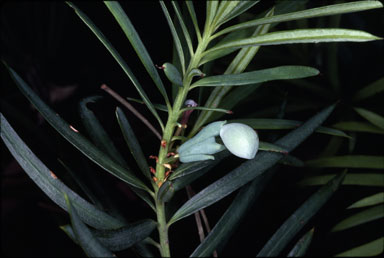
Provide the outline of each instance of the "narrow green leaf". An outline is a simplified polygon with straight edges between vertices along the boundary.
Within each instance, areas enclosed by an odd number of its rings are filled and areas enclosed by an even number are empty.
[[[355,111],[364,118],[374,125],[384,130],[384,117],[371,111],[361,108],[354,108]]]
[[[284,248],[292,239],[305,225],[320,209],[330,198],[337,189],[343,180],[346,173],[345,171],[334,178],[312,195],[284,222],[268,241],[257,255],[257,257],[265,257],[278,256]]]
[[[210,27],[212,26],[212,22],[215,17],[219,3],[219,1],[207,1],[206,4],[206,15],[205,26],[205,30]]]
[[[351,249],[341,253],[340,253],[334,256],[338,257],[371,257],[378,256],[384,252],[384,237],[375,240],[357,247]]]
[[[212,91],[207,100],[205,106],[213,108],[217,108],[221,104],[224,97],[226,97],[226,100],[230,103],[231,107],[228,109],[231,109],[239,102],[246,97],[248,92],[250,93],[254,91],[259,87],[259,83],[255,85],[250,85],[241,87],[247,89],[239,93],[239,89],[236,89],[229,94],[227,94],[233,87],[217,87]],[[256,54],[260,48],[260,46],[242,48],[239,52],[229,65],[224,73],[227,74],[237,74],[243,72],[249,64]],[[199,116],[191,132],[191,136],[209,120],[211,121],[215,120],[212,117],[215,113],[208,111],[203,111]],[[262,35],[268,32],[270,25],[263,25],[259,26],[253,31],[252,36]],[[274,10],[273,8],[265,14],[266,16],[270,16],[274,14]],[[237,33],[237,31],[229,34],[223,39],[228,38],[233,34]],[[209,61],[209,56],[205,56],[206,60],[201,62]],[[246,32],[242,30],[238,32]],[[218,57],[213,57],[214,59]],[[222,108],[225,106],[221,106]]]
[[[38,97],[18,74],[11,68],[7,67],[16,84],[20,90],[54,129],[58,132],[75,147],[91,160],[110,173],[131,185],[138,188],[146,190],[150,192],[149,188],[135,176],[133,174],[130,170],[119,165],[107,156],[84,137],[75,129],[65,121]]]
[[[82,221],[77,213],[76,208],[72,206],[68,196],[64,193],[64,197],[66,201],[71,220],[72,226],[73,231],[78,243],[84,251],[89,257],[117,257],[113,253],[104,246],[102,244],[96,237],[94,237],[90,230]]]
[[[172,217],[169,222],[169,225],[187,216],[220,200],[242,186],[263,173],[268,169],[276,164],[283,156],[282,154],[274,152],[262,152],[254,157],[255,158],[245,162],[241,165],[220,179],[205,188],[194,196],[180,207]],[[336,105],[332,105],[310,119],[302,126],[276,141],[275,144],[287,149],[287,151],[291,151],[312,134],[315,129],[328,117]]]
[[[359,168],[380,169],[384,169],[384,156],[379,156],[357,155],[345,155],[343,156],[338,156],[328,157],[310,160],[306,162],[306,166],[313,167],[333,167],[354,168]]]
[[[199,106],[195,107],[190,107],[184,108],[180,110],[180,113],[182,113],[188,110],[203,110],[215,112],[219,112],[228,114],[232,114],[232,111],[220,108],[212,108],[206,107]]]
[[[292,166],[297,167],[302,167],[304,166],[304,162],[301,160],[293,156],[288,154],[289,155],[285,155],[285,157],[281,160],[279,162],[280,164]]]
[[[314,230],[314,228],[313,228],[305,234],[304,234],[303,238],[302,236],[288,254],[287,257],[300,257],[304,256],[311,242],[313,236]]]
[[[189,51],[191,56],[193,55],[193,48],[192,41],[187,28],[185,24],[179,7],[177,2],[175,1],[171,1],[172,5],[174,9],[179,22],[184,35],[184,37],[187,43]]]
[[[78,244],[78,242],[71,226],[72,225],[67,224],[66,225],[60,226],[60,229],[64,231],[69,238],[75,243]]]
[[[156,109],[161,111],[168,112],[167,106],[160,104],[158,104],[154,103],[153,105]],[[142,100],[129,97],[126,97],[126,99],[140,104],[146,104]]]
[[[115,114],[122,132],[125,140],[130,151],[132,155],[136,161],[139,167],[145,176],[149,179],[151,179],[151,176],[149,171],[149,167],[147,161],[139,143],[134,133],[130,124],[123,111],[118,107],[117,106]]]
[[[275,144],[270,143],[261,141],[259,143],[259,150],[265,151],[269,151],[282,153],[286,154],[288,153],[287,150]]]
[[[205,160],[207,161],[200,161],[187,163],[183,163],[174,171],[173,171],[169,177],[169,180],[173,180],[177,178],[181,177],[197,172],[213,163],[215,161],[209,160]]]
[[[0,112],[1,130],[1,137],[9,150],[13,156],[28,175],[51,200],[65,210],[67,210],[67,206],[63,194],[64,192],[70,197],[80,216],[84,222],[96,228],[105,229],[114,229],[123,226],[124,223],[97,209],[91,204],[82,198],[61,182],[54,173],[45,166],[34,154],[16,133],[2,114]]]
[[[220,24],[223,24],[227,22],[245,12],[259,2],[261,1],[259,0],[256,0],[252,1],[239,1],[239,4],[232,9],[229,14],[225,16],[222,20]]]
[[[331,231],[335,232],[351,228],[371,221],[379,219],[384,217],[384,204],[380,204],[380,205],[375,206],[354,214],[350,216],[338,223],[333,227]]]
[[[272,130],[291,129],[296,128],[302,125],[302,122],[294,120],[280,119],[257,118],[255,119],[240,119],[228,120],[228,123],[243,123],[248,125],[255,129],[260,130]],[[351,138],[350,136],[339,130],[334,129],[332,128],[320,126],[316,130],[316,132],[330,135]]]
[[[223,24],[225,19],[232,11],[241,1],[221,1],[218,7],[214,18],[210,25],[211,26],[216,30],[221,24]]]
[[[229,27],[221,31],[214,35],[216,37],[232,31],[260,25],[265,24],[281,22],[302,19],[324,16],[331,15],[347,13],[367,10],[384,7],[380,1],[372,1],[357,1],[346,3],[331,5],[315,8],[294,12],[278,15],[271,17],[262,18],[238,24]]]
[[[243,187],[239,192],[236,197],[209,234],[193,252],[189,257],[206,257],[211,256],[214,250],[221,249],[229,239],[232,234],[234,233],[249,209],[260,194],[271,177],[274,171],[269,171],[267,173],[255,178],[252,182]]]
[[[347,209],[355,208],[359,208],[384,203],[384,192],[381,192],[364,198],[350,205]]]
[[[240,73],[241,74],[226,74],[214,76],[210,76],[199,80],[191,85],[191,89],[196,87],[209,86],[237,86],[246,85],[264,82],[275,80],[282,80],[304,78],[318,75],[319,71],[313,68],[304,66],[281,66],[279,67],[269,68],[256,71]]]
[[[356,101],[360,101],[370,97],[374,96],[379,93],[383,91],[384,91],[384,77],[383,77],[363,88],[357,92],[356,93],[354,96],[353,100]]]
[[[136,222],[115,230],[92,230],[93,235],[98,238],[101,243],[109,249],[113,251],[121,251],[131,247],[135,244],[139,243],[150,235],[156,227],[157,223],[149,218],[144,220],[138,221]]]
[[[249,38],[231,41],[224,44],[218,45],[204,52],[203,55],[207,55],[228,48],[240,48],[252,46],[274,45],[298,43],[311,43],[334,42],[363,42],[382,39],[367,32],[347,29],[298,29],[296,30],[292,30],[275,32],[267,33],[267,34]]]
[[[369,123],[354,121],[342,121],[344,122],[339,122],[331,126],[335,128],[341,130],[356,132],[361,132],[379,134],[384,134],[384,130],[381,129]]]
[[[116,148],[112,140],[108,135],[99,121],[95,115],[92,111],[88,109],[87,104],[90,103],[94,103],[102,98],[99,96],[91,96],[93,97],[88,97],[82,100],[79,105],[79,109],[81,118],[84,126],[96,147],[108,154],[110,158],[119,163],[123,166],[128,166],[124,159],[120,153]]]
[[[183,51],[179,37],[177,33],[171,17],[165,4],[163,1],[159,1],[160,4],[164,14],[166,18],[171,31],[171,32],[176,48],[179,58],[183,75],[185,72],[185,60]]]
[[[357,185],[361,186],[380,187],[384,187],[384,179],[383,174],[365,173],[355,173],[351,174],[347,174],[344,181],[343,180],[343,185]],[[335,175],[324,175],[320,176],[315,176],[307,178],[299,182],[299,185],[303,186],[306,185],[320,185],[325,184],[328,180],[334,176]]]
[[[159,116],[153,106],[151,102],[138,81],[127,64],[111,43],[98,28],[89,18],[89,17],[85,14],[71,2],[66,2],[70,7],[74,9],[75,12],[79,17],[91,30],[106,48],[118,63],[129,78],[135,87],[141,97],[148,108],[158,121],[163,130],[165,128]]]
[[[189,12],[195,29],[198,41],[199,43],[201,40],[201,34],[198,23],[195,10],[194,11],[193,1],[186,1],[187,8]]]
[[[157,69],[155,67],[149,54],[139,36],[133,25],[128,17],[120,5],[117,1],[104,1],[104,3],[115,18],[126,35],[137,54],[149,74],[164,98],[167,106],[170,106],[169,100],[166,91],[158,73]]]

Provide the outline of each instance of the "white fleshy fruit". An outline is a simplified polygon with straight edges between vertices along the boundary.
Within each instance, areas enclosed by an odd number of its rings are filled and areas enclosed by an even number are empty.
[[[253,159],[258,151],[259,145],[259,139],[257,134],[254,129],[247,125],[239,123],[233,123],[229,124],[223,125],[220,131],[220,136],[225,146],[230,152],[236,156],[246,159]]]

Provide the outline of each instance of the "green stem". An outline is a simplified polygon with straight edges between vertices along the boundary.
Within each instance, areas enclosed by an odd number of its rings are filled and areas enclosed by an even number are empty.
[[[173,107],[169,112],[168,120],[165,127],[158,156],[158,162],[156,166],[156,177],[155,196],[156,208],[158,227],[160,247],[160,252],[162,257],[170,257],[170,252],[168,234],[168,227],[165,214],[165,203],[158,196],[158,191],[161,186],[166,180],[165,167],[164,165],[167,160],[167,155],[171,147],[171,140],[173,136],[175,128],[179,119],[181,110],[187,97],[192,79],[193,78],[188,76],[190,71],[198,66],[202,56],[202,54],[210,42],[210,31],[207,31],[199,43],[195,53],[192,57],[189,65],[185,74],[188,75],[183,78],[183,87],[177,94]]]

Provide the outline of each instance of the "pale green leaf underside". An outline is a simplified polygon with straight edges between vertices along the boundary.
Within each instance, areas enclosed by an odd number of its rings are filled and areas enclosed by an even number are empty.
[[[258,36],[244,39],[236,40],[215,46],[203,53],[203,55],[210,54],[216,51],[221,51],[227,48],[240,48],[259,45],[274,45],[298,43],[311,43],[334,42],[363,42],[382,39],[367,32],[347,29],[298,29],[296,30],[273,32]]]
[[[323,16],[339,14],[361,11],[384,7],[380,1],[356,1],[354,2],[337,4],[304,10],[290,13],[282,14],[271,17],[267,17],[254,20],[234,25],[227,28],[217,33],[215,36],[216,37],[235,30],[242,29],[263,24],[282,22],[301,19],[318,17]]]
[[[256,71],[240,73],[241,74],[226,74],[214,76],[206,77],[197,81],[191,85],[191,88],[197,87],[208,86],[237,86],[246,85],[264,82],[275,80],[296,79],[314,76],[319,74],[318,70],[310,67],[302,66],[281,66],[279,67],[269,68]]]
[[[64,192],[71,198],[73,205],[77,208],[79,215],[84,222],[96,228],[105,229],[112,229],[120,227],[124,225],[124,223],[99,210],[70,189],[57,178],[54,173],[49,170],[34,154],[16,133],[2,114],[0,112],[1,122],[1,137],[11,153],[20,165],[28,175],[51,200],[65,210],[67,210],[67,206],[63,194]]]

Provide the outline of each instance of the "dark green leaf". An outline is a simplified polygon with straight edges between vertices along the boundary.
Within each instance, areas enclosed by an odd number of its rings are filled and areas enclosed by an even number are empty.
[[[115,257],[115,255],[109,250],[95,237],[93,235],[90,230],[82,221],[77,213],[76,209],[71,203],[68,196],[65,193],[64,195],[67,204],[69,213],[71,218],[72,228],[78,244],[79,244],[86,254],[90,257]]]
[[[343,185],[356,185],[365,186],[380,187],[384,187],[384,185],[383,174],[365,173],[355,173],[351,174],[347,174],[344,181],[343,180]],[[334,176],[335,175],[324,175],[320,176],[315,176],[307,178],[299,182],[299,185],[318,185],[325,184],[328,180]]]
[[[236,17],[245,12],[259,2],[261,0],[256,0],[252,1],[240,1],[238,5],[234,8],[233,8],[229,14],[224,17],[220,23],[221,24],[223,24]]]
[[[331,126],[337,129],[342,130],[356,132],[362,132],[378,134],[384,134],[384,130],[381,129],[369,123],[364,122],[352,121],[346,121],[342,122],[339,122]]]
[[[156,228],[157,224],[155,221],[148,219],[136,222],[115,230],[93,230],[92,232],[94,236],[98,238],[101,243],[108,248],[113,251],[119,251],[124,250],[143,240],[148,237],[155,228]]]
[[[78,8],[70,2],[66,2],[69,6],[75,10],[75,12],[80,18],[91,30],[106,48],[115,59],[129,78],[133,84],[148,108],[156,118],[162,128],[164,128],[163,124],[161,120],[148,97],[141,86],[137,79],[134,75],[129,67],[124,60],[117,51],[112,45],[111,43],[91,20],[90,20],[88,16],[86,15]]]
[[[271,171],[256,178],[250,183],[243,187],[239,192],[236,197],[212,230],[204,240],[193,252],[189,257],[204,257],[211,256],[214,250],[221,249],[235,231],[249,209],[260,194],[271,177],[274,171]]]
[[[159,1],[160,4],[164,14],[167,20],[169,28],[170,28],[171,32],[174,42],[179,58],[183,75],[185,72],[185,62],[183,50],[179,37],[177,33],[171,17],[170,16],[166,6],[164,2],[163,1]]]
[[[378,256],[384,252],[384,237],[375,240],[357,247],[351,249],[341,253],[340,253],[334,256],[338,257],[371,257]]]
[[[354,108],[354,110],[364,118],[370,122],[374,125],[384,130],[384,117],[371,111],[361,108]]]
[[[281,153],[286,154],[289,152],[283,148],[277,145],[271,143],[265,142],[260,141],[259,144],[259,150],[266,151],[278,152]]]
[[[201,34],[198,23],[195,10],[194,9],[193,2],[191,1],[186,1],[187,8],[189,12],[195,29],[197,37],[199,42],[201,41]]]
[[[102,98],[98,96],[91,96],[93,97],[88,97],[82,100],[79,105],[81,107],[79,108],[82,121],[84,126],[95,145],[101,150],[109,155],[109,157],[123,166],[128,166],[124,159],[116,148],[112,141],[95,115],[87,106],[88,103],[94,103]]]
[[[262,129],[266,130],[270,130],[291,129],[296,128],[302,125],[302,122],[293,120],[281,119],[255,118],[257,119],[240,119],[228,120],[228,123],[242,123],[246,124],[255,129],[261,130]],[[331,135],[343,137],[352,138],[346,134],[342,131],[331,128],[321,126],[316,129],[316,132]]]
[[[220,179],[208,186],[198,193],[179,208],[170,220],[169,224],[188,216],[199,210],[208,206],[220,200],[261,174],[276,164],[283,156],[282,154],[273,152],[260,152],[254,159],[247,161]],[[275,144],[287,149],[287,151],[291,151],[312,134],[317,127],[328,117],[336,105],[332,105],[310,119],[302,126],[283,137],[279,140],[275,142]]]
[[[269,257],[278,256],[284,248],[292,239],[304,226],[308,222],[311,217],[315,215],[318,211],[328,200],[338,188],[344,178],[346,171],[334,177],[334,178],[307,199],[280,227],[274,234],[258,254],[257,257]]]
[[[126,142],[132,155],[136,161],[139,167],[145,176],[149,179],[151,179],[151,176],[149,171],[149,167],[147,161],[139,143],[129,123],[129,122],[124,113],[118,106],[116,110],[115,114]]]
[[[333,232],[347,229],[375,220],[379,219],[383,217],[384,217],[384,204],[380,204],[380,205],[365,209],[348,217],[337,224],[332,228]]]
[[[156,108],[156,109],[161,111],[168,112],[167,106],[160,104],[155,104],[157,103],[153,104],[154,108]],[[126,97],[127,100],[133,101],[137,103],[144,104],[145,104],[144,101],[137,99],[129,97]]]
[[[105,4],[117,21],[127,37],[143,64],[149,74],[164,98],[168,107],[169,101],[166,91],[158,73],[157,69],[155,67],[149,54],[139,36],[133,25],[128,17],[120,5],[117,1],[104,1]]]
[[[361,168],[380,169],[384,169],[384,156],[379,156],[357,155],[345,155],[343,156],[337,156],[321,158],[312,160],[306,161],[306,166],[313,167],[334,167],[355,168]]]
[[[185,24],[179,7],[177,2],[175,1],[173,1],[171,2],[174,9],[179,22],[184,35],[185,39],[187,43],[190,54],[191,56],[193,53],[193,48],[192,41],[187,28]]]
[[[305,236],[301,237],[292,249],[288,254],[287,257],[300,257],[304,256],[311,242],[313,236],[314,230],[314,228],[313,228],[305,234],[303,235]]]
[[[383,91],[384,91],[384,77],[376,81],[375,81],[367,86],[358,91],[354,96],[354,100],[357,101],[358,101],[374,96],[379,93]]]
[[[354,203],[347,208],[348,209],[354,208],[358,208],[375,205],[378,204],[384,203],[384,192],[382,192],[364,198]]]
[[[40,161],[16,133],[2,114],[0,112],[1,130],[1,137],[11,153],[20,165],[28,175],[50,199],[62,208],[67,210],[67,206],[63,194],[66,193],[71,199],[73,204],[76,208],[82,220],[86,223],[96,228],[105,229],[114,229],[123,226],[124,223],[97,209],[91,204],[82,198],[61,182],[62,181]]]
[[[131,185],[135,187],[150,191],[148,187],[135,176],[134,177],[133,172],[115,162],[97,148],[70,125],[62,119],[47,105],[35,94],[25,82],[12,68],[8,67],[10,73],[16,84],[21,91],[29,100],[46,120],[50,124],[68,141],[90,159],[110,173]]]
[[[313,68],[304,66],[282,66],[278,67],[270,68],[256,71],[248,72],[237,74],[228,74],[206,77],[197,81],[191,85],[191,88],[197,87],[208,86],[237,86],[253,84],[270,81],[277,80],[282,80],[304,78],[318,75],[319,71]]]

